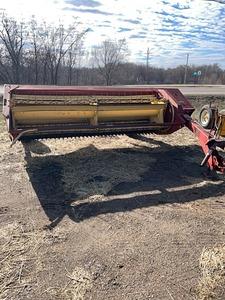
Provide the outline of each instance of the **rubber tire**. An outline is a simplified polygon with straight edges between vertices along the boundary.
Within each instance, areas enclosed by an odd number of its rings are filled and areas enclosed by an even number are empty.
[[[212,129],[214,127],[215,123],[215,109],[214,109],[208,105],[206,105],[202,107],[200,112],[199,115],[199,122],[202,127],[206,129]],[[202,114],[204,113],[207,112],[209,116],[208,122],[204,123],[202,123]]]

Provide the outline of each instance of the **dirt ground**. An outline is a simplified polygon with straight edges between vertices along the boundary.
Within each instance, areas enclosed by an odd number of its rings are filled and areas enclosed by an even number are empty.
[[[186,128],[168,136],[144,135],[130,137],[126,136],[55,140],[43,140],[25,144],[17,143],[13,148],[9,148],[10,143],[1,118],[0,125],[0,192],[0,299],[92,299],[96,300],[117,299],[145,300],[150,299],[162,300],[197,299],[225,299],[225,294],[223,282],[225,258],[225,184],[223,176],[206,177],[200,165],[203,155],[194,136]]]

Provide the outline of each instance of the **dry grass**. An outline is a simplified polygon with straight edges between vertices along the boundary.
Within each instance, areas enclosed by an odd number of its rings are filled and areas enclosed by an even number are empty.
[[[37,279],[36,276],[38,271],[41,267],[40,262],[37,258],[37,254],[39,251],[40,246],[43,238],[42,234],[38,234],[32,230],[28,231],[22,224],[15,222],[16,223],[9,224],[1,228],[0,237],[0,299],[6,299],[10,298],[13,299],[17,296],[26,288],[35,283]]]
[[[2,115],[1,114],[0,112],[0,150],[2,154],[2,151],[6,151],[6,144],[8,143],[10,145],[9,141],[9,137],[7,132],[6,129],[5,122]]]
[[[66,274],[67,280],[66,284],[63,286],[54,287],[50,287],[45,291],[44,291],[48,296],[48,300],[50,296],[51,299],[72,300],[83,300],[85,296],[86,293],[91,289],[93,280],[91,276],[87,271],[80,267],[76,267],[73,271],[74,272],[70,273],[66,270]]]
[[[25,299],[24,295],[35,292],[35,289],[40,291],[46,283],[42,278],[41,273],[51,267],[44,261],[45,253],[47,258],[48,247],[52,247],[56,243],[63,242],[66,238],[66,234],[65,229],[62,233],[59,228],[53,232],[35,229],[35,226],[31,224],[28,226],[18,222],[15,222],[1,227],[0,236],[0,300],[13,299]]]
[[[216,246],[212,248],[205,248],[202,253],[200,258],[200,262],[201,278],[197,289],[198,299],[201,300],[208,300],[213,299],[220,300],[225,299],[225,293],[224,289],[225,279],[225,245],[219,245],[221,246]]]
[[[155,159],[143,152],[137,156],[134,149],[133,153],[126,153],[115,151],[102,151],[94,147],[87,147],[77,153],[71,154],[65,161],[62,157],[61,162],[63,169],[62,179],[65,192],[74,192],[81,198],[85,198],[94,195],[106,195],[113,187],[122,182],[132,182],[139,181],[141,177],[148,168],[150,164],[154,163]],[[84,166],[84,161],[85,163],[85,169]]]

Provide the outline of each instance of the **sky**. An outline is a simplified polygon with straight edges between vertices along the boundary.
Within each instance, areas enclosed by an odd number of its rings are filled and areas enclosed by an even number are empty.
[[[185,64],[187,53],[189,53],[189,64],[203,64],[218,63],[221,67],[225,68],[225,0],[182,0],[180,1],[170,0],[57,0],[0,0],[0,10],[4,11],[10,16],[25,20],[30,18],[33,14],[38,20],[43,20],[47,22],[62,22],[67,25],[77,18],[83,28],[89,30],[85,39],[85,45],[88,49],[106,39],[126,39],[130,54],[129,61],[137,63],[145,63],[148,47],[150,52],[150,65],[160,67],[173,67],[180,64]]]

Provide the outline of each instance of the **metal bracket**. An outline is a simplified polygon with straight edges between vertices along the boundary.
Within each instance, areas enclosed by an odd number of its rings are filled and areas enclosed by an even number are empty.
[[[19,133],[16,137],[16,139],[15,137],[10,145],[10,149],[24,134],[26,134],[27,133],[39,131],[36,129],[27,129],[29,130],[25,130]]]
[[[209,150],[206,154],[201,164],[201,166],[204,166],[209,160],[211,156],[212,160],[212,168],[219,172],[224,173],[225,169],[225,162],[222,156],[221,157],[216,149],[216,147],[223,149],[225,148],[225,140],[217,140],[213,138],[206,143],[207,147],[208,145]]]

